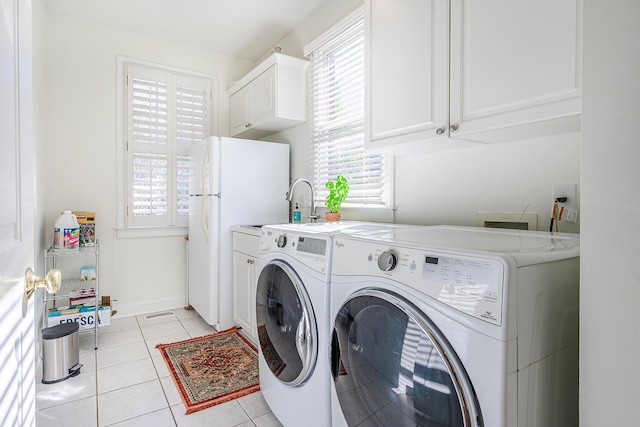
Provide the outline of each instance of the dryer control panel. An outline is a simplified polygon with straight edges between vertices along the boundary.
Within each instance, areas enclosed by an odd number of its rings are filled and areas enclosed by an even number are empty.
[[[335,239],[332,264],[332,275],[337,276],[375,277],[392,280],[399,286],[407,286],[462,312],[498,326],[502,325],[504,288],[507,266],[498,258],[461,253],[457,253],[442,249],[401,247],[349,239],[338,236]]]

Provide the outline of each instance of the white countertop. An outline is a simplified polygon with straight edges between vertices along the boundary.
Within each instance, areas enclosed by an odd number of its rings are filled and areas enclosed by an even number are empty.
[[[256,226],[248,225],[234,225],[232,226],[231,227],[231,231],[234,232],[238,232],[255,236],[260,237],[261,233],[261,228]]]

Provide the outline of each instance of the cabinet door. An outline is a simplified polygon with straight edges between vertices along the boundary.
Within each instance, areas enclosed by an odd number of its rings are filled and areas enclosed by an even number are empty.
[[[257,343],[257,338],[256,315],[255,316],[256,304],[257,270],[257,258],[252,257],[237,251],[233,251],[233,319],[239,326],[243,328],[243,332],[248,338]]]
[[[233,255],[233,318],[236,323],[244,329],[250,329],[250,323],[251,315],[250,311],[249,278],[249,266],[248,261],[250,257],[234,250]]]
[[[256,126],[263,122],[276,116],[276,81],[277,65],[273,65],[254,80],[251,84],[251,117],[252,115],[251,125]]]
[[[249,331],[247,331],[247,335],[256,343],[258,342],[256,312],[256,302],[257,282],[259,274],[258,269],[258,259],[250,256],[248,266],[248,294],[249,296],[248,301],[249,323]]]
[[[366,77],[365,100],[365,145],[369,149],[427,140],[438,136],[438,129],[444,132],[448,123],[448,100],[449,2],[440,0],[365,0],[365,69]]]
[[[582,0],[542,0],[536,1],[488,0],[480,2],[469,0],[451,0],[451,124],[459,127],[452,137],[463,137],[467,135],[478,141],[491,142],[529,137],[579,129],[581,102],[581,20]]]
[[[251,123],[250,109],[249,108],[251,100],[250,101],[251,92],[250,87],[247,86],[231,96],[229,101],[230,117],[230,132],[232,136],[236,135],[247,130],[249,122]]]

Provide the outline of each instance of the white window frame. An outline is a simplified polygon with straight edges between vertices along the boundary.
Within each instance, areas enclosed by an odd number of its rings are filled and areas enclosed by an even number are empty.
[[[209,135],[217,134],[218,88],[218,80],[216,76],[200,72],[155,63],[125,56],[117,56],[117,187],[117,203],[116,230],[118,238],[148,237],[163,236],[183,236],[188,234],[188,223],[186,217],[179,221],[176,215],[168,215],[167,220],[159,224],[137,225],[132,224],[130,212],[128,216],[127,208],[130,202],[131,186],[131,174],[129,154],[127,149],[128,115],[127,98],[128,100],[126,76],[129,65],[151,68],[167,73],[210,80],[211,92],[209,115],[210,130]],[[175,142],[168,148],[169,154],[173,156]]]
[[[374,204],[355,203],[347,197],[342,206],[343,219],[393,222],[394,218],[393,195],[394,159],[393,155],[385,154],[385,173],[381,178],[384,185],[381,196],[380,203]],[[313,55],[325,55],[351,38],[355,27],[361,24],[364,18],[364,8],[360,7],[350,14],[304,48],[304,54],[313,61]],[[317,165],[313,154],[314,150],[312,136],[314,123],[313,110],[313,105],[309,105],[310,155],[309,174],[312,178],[328,174],[326,171],[316,171]],[[317,202],[322,205],[326,196],[325,182],[315,182],[320,180],[316,178],[313,181]],[[308,88],[313,91],[313,66],[309,66]],[[363,125],[362,137],[364,153],[364,127]],[[345,177],[349,178],[348,173],[344,172]],[[308,102],[313,102],[311,95]],[[364,124],[364,110],[362,114]]]

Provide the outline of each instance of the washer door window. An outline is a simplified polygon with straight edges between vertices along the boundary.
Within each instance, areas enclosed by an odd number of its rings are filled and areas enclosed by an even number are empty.
[[[445,338],[429,318],[412,304],[398,295],[385,291],[373,289],[366,289],[352,295],[341,308],[335,320],[332,339],[331,358],[332,372],[341,409],[348,425],[407,426],[467,427],[483,425],[478,402],[468,377],[457,356]]]
[[[304,384],[313,372],[317,358],[317,326],[311,303],[303,285],[295,271],[287,263],[276,260],[267,264],[260,273],[257,288],[256,304],[257,326],[261,351],[270,370],[281,382],[293,386]]]

